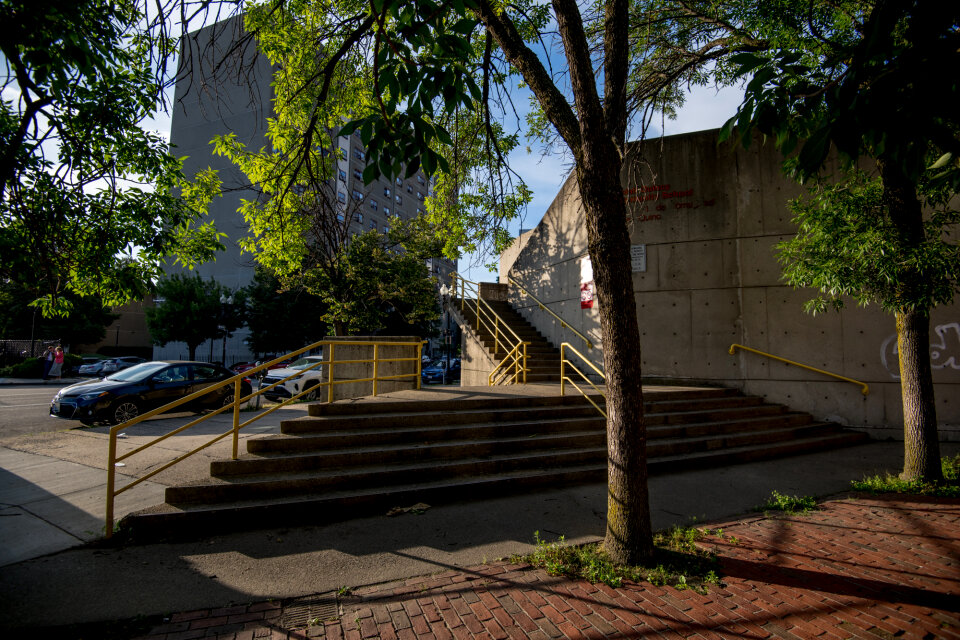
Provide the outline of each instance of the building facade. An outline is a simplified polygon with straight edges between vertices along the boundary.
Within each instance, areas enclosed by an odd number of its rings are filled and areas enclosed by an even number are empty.
[[[175,89],[170,140],[173,154],[184,159],[184,172],[188,177],[208,168],[216,169],[223,184],[223,195],[210,203],[209,216],[219,231],[227,235],[223,240],[226,250],[217,254],[216,260],[200,265],[196,269],[201,277],[213,279],[233,290],[252,283],[256,264],[253,255],[241,251],[238,241],[248,235],[248,227],[238,210],[242,200],[256,199],[258,195],[247,183],[247,178],[227,159],[213,155],[211,141],[215,136],[232,133],[250,149],[259,149],[270,144],[266,135],[266,122],[271,113],[271,68],[267,60],[256,52],[254,41],[238,47],[243,31],[243,17],[236,17],[196,31],[184,43],[181,56],[187,72],[180,73]],[[346,225],[345,238],[370,229],[386,233],[396,219],[410,219],[425,211],[425,200],[430,194],[431,180],[420,171],[408,179],[379,179],[366,186],[361,174],[366,166],[366,153],[358,134],[331,138],[338,156],[332,177],[326,185],[338,211],[338,220]],[[244,341],[250,333],[244,327],[226,339],[226,365],[254,357]],[[427,267],[433,277],[445,278],[457,268],[454,261],[438,258],[427,261]],[[181,342],[154,348],[154,358],[187,358],[187,346]],[[198,347],[198,357],[220,360],[223,346],[219,339]],[[172,265],[167,272],[174,273],[179,269]]]
[[[728,386],[884,437],[902,438],[902,411],[894,319],[876,306],[861,308],[851,301],[843,311],[813,316],[802,311],[803,302],[816,296],[813,290],[796,289],[783,283],[774,246],[795,233],[787,201],[802,194],[802,188],[782,175],[780,154],[769,145],[755,144],[749,150],[717,143],[717,131],[705,131],[648,141],[633,148],[622,178],[630,219],[633,279],[642,344],[644,378]],[[602,342],[597,311],[604,300],[593,300],[586,234],[575,179],[570,177],[538,225],[502,255],[501,282],[510,276],[599,346],[590,350],[514,286],[510,288],[513,304],[555,345],[568,341],[601,365],[603,348],[617,348]],[[960,441],[960,303],[932,310],[931,352],[941,438]],[[729,353],[735,343],[867,383],[869,393],[864,396],[861,386],[738,349]]]

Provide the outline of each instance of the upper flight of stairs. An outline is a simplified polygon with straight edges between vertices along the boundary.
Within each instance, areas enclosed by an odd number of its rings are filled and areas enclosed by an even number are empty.
[[[264,527],[329,522],[369,514],[383,514],[391,507],[455,502],[581,483],[606,481],[605,420],[582,397],[501,397],[461,400],[409,401],[382,400],[310,405],[310,416],[281,422],[281,434],[247,440],[247,452],[238,459],[212,462],[210,482],[166,488],[166,504],[128,516],[120,522],[120,532],[137,541]],[[845,446],[864,441],[867,437],[728,389],[695,388],[645,393],[649,473],[654,474],[745,462]]]
[[[560,382],[560,351],[552,345],[524,318],[508,302],[498,301],[486,301],[489,305],[507,324],[522,341],[531,343],[527,346],[527,382]],[[465,300],[466,308],[461,311],[458,299],[451,303],[460,319],[461,325],[470,330],[485,348],[494,362],[499,363],[507,355],[508,349],[503,346],[502,342],[498,342],[488,327],[477,328],[476,313],[471,311],[471,305],[476,305],[475,300]]]

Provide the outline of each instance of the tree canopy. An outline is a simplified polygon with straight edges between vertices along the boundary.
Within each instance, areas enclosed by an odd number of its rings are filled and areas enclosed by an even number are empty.
[[[0,44],[6,68],[0,125],[0,276],[29,287],[45,315],[69,313],[74,295],[95,296],[110,306],[143,297],[165,258],[173,257],[187,265],[210,259],[221,246],[214,228],[200,221],[208,194],[183,184],[179,161],[169,155],[164,137],[145,128],[145,120],[157,111],[162,82],[153,63],[158,41],[142,31],[142,6],[131,0],[55,0],[42,5],[24,0],[7,0],[0,5],[5,34]]]
[[[191,275],[175,274],[160,280],[156,286],[156,307],[146,309],[147,324],[154,343],[159,346],[164,346],[170,342],[185,342],[188,347],[190,360],[195,360],[197,347],[208,340],[217,340],[229,335],[244,324],[245,310],[245,296],[243,292],[233,291],[212,280],[205,280],[195,273]]]

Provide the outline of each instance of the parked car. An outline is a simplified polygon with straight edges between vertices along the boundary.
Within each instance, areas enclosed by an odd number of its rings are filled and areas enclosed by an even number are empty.
[[[305,390],[316,386],[323,381],[323,365],[308,369],[308,368],[323,361],[323,356],[307,356],[297,360],[285,368],[271,369],[261,382],[261,387],[265,387],[278,382],[289,376],[293,377],[263,394],[268,400],[277,401],[282,401]],[[315,400],[317,396],[317,389],[300,397],[307,400]]]
[[[153,361],[138,364],[110,375],[101,380],[91,380],[64,387],[53,398],[50,409],[50,416],[81,421],[84,425],[102,422],[113,424],[127,421],[141,414],[234,376],[233,372],[219,365],[199,362],[179,361]],[[177,407],[176,411],[196,411],[224,406],[234,401],[234,385],[229,385],[213,391],[193,402]],[[240,393],[244,396],[251,394],[250,380],[243,380]]]
[[[422,383],[443,382],[444,374],[447,364],[446,359],[438,359],[428,366],[421,369],[421,377]],[[461,373],[461,363],[459,358],[450,360],[450,369],[447,377],[449,381],[459,381]]]
[[[104,365],[109,359],[89,358],[84,358],[84,364],[81,365],[78,370],[78,375],[85,377],[99,377]]]
[[[147,361],[145,358],[130,356],[123,356],[104,361],[103,365],[99,372],[99,375],[107,375],[133,366]]]

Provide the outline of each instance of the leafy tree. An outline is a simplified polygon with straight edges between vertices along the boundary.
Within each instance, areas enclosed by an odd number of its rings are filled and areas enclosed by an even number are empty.
[[[955,74],[940,72],[960,63],[960,5],[926,0],[842,0],[838,2],[779,1],[762,3],[733,0],[702,2],[643,0],[635,4],[632,26],[634,66],[630,100],[669,111],[682,101],[682,84],[730,84],[745,81],[745,101],[720,133],[750,145],[761,133],[786,155],[785,169],[801,181],[818,177],[836,186],[819,185],[808,203],[795,205],[802,234],[783,246],[786,278],[793,284],[819,288],[823,295],[808,308],[816,310],[844,295],[879,304],[895,315],[900,358],[905,430],[904,478],[940,478],[935,408],[929,358],[929,308],[950,301],[957,288],[956,247],[940,241],[952,219],[944,204],[960,190],[960,117],[955,107],[960,86]],[[824,164],[833,149],[839,156],[843,173],[829,174]],[[880,182],[868,181],[853,168],[874,165]],[[939,212],[924,219],[923,204]],[[864,226],[877,223],[877,234]]]
[[[132,0],[55,0],[41,4],[20,0],[7,0],[0,4],[0,18],[6,30],[0,45],[6,66],[0,115],[0,276],[29,287],[45,315],[68,314],[75,295],[96,297],[113,306],[144,295],[166,256],[172,255],[186,264],[209,259],[221,246],[212,226],[197,223],[210,194],[188,186],[181,197],[174,195],[181,183],[180,162],[168,154],[166,140],[142,127],[144,120],[155,112],[161,87],[152,55],[154,45],[168,46],[140,30],[142,9]]]
[[[94,344],[105,338],[105,330],[118,316],[113,313],[98,300],[91,298],[81,298],[75,294],[69,293],[71,312],[69,316],[45,317],[31,304],[34,299],[33,292],[17,282],[7,281],[0,284],[0,335],[9,338],[24,338],[32,336],[39,339],[57,338],[65,347],[82,344]]]
[[[829,230],[837,215],[849,215],[851,198],[864,198],[859,216],[882,225],[884,242],[865,247],[894,251],[894,261],[881,253],[836,256],[847,263],[844,272],[826,265],[813,277],[797,277],[794,282],[816,286],[833,299],[844,293],[876,303],[893,313],[896,322],[905,433],[904,479],[942,480],[929,346],[929,312],[933,306],[950,302],[959,285],[960,257],[956,244],[944,244],[945,226],[958,221],[945,205],[960,192],[960,113],[954,108],[960,96],[960,83],[955,74],[938,72],[960,64],[960,5],[919,0],[903,2],[881,0],[862,4],[844,38],[822,33],[824,49],[821,59],[806,58],[791,50],[775,49],[764,56],[744,54],[737,59],[741,73],[753,74],[737,117],[725,129],[740,125],[739,135],[746,141],[755,129],[771,137],[786,154],[798,149],[786,166],[802,180],[822,173],[831,147],[837,150],[845,167],[861,162],[874,162],[879,180],[868,187],[858,173],[843,179],[851,197],[834,190],[819,198],[824,217],[814,234]],[[865,259],[876,264],[876,270],[865,274],[859,263]],[[940,211],[925,220],[924,203]],[[802,238],[792,249],[804,247]]]
[[[196,348],[205,341],[219,339],[229,335],[243,324],[245,305],[245,295],[241,292],[234,292],[212,280],[204,280],[197,274],[191,275],[176,274],[158,282],[156,286],[157,306],[146,310],[147,323],[154,345],[163,346],[170,342],[183,342],[187,344],[191,361],[196,358]],[[233,298],[233,304],[225,303],[226,298]]]
[[[337,0],[296,3],[270,0],[247,13],[247,29],[256,33],[270,60],[280,71],[275,80],[275,124],[287,118],[296,125],[271,138],[275,162],[240,167],[259,184],[270,184],[271,235],[304,235],[308,223],[300,222],[296,212],[310,208],[326,177],[323,150],[330,129],[345,135],[359,130],[369,158],[365,179],[419,169],[451,180],[429,204],[434,219],[450,223],[440,232],[469,240],[473,224],[487,224],[525,202],[522,188],[514,192],[505,163],[511,136],[497,137],[495,110],[512,75],[520,77],[573,157],[600,303],[600,318],[605,344],[617,346],[604,351],[608,393],[609,493],[605,549],[618,562],[635,562],[653,553],[649,513],[640,367],[640,344],[630,268],[626,207],[621,195],[620,174],[626,152],[628,68],[628,0],[608,0],[588,11],[570,0],[556,0],[549,6],[524,1],[508,5],[476,0],[440,4],[430,0],[377,0],[367,5]],[[565,75],[552,75],[535,50],[546,39],[553,18],[566,59]],[[469,184],[483,184],[472,216],[454,206]],[[291,272],[305,255],[292,250],[284,260]],[[483,181],[466,182],[474,167],[486,167]],[[332,121],[325,117],[337,103],[348,105]],[[253,158],[241,149],[232,149],[235,162]],[[358,89],[351,99],[342,100],[344,86]],[[479,126],[459,128],[460,118],[473,119]],[[291,78],[291,90],[277,86],[278,79]],[[352,119],[340,129],[344,117]]]
[[[253,282],[246,289],[248,304],[247,324],[250,330],[248,344],[251,350],[258,355],[286,353],[320,340],[327,332],[327,324],[321,319],[326,313],[326,305],[319,297],[302,290],[285,290],[279,280],[263,268],[256,268]]]
[[[390,240],[399,237],[399,230],[391,229],[389,238],[372,230],[355,236],[335,255],[328,265],[305,269],[297,278],[305,290],[319,297],[328,307],[322,318],[335,328],[337,335],[376,333],[390,326],[395,332],[404,328],[422,335],[431,333],[439,312],[436,283],[429,275],[423,254]]]

